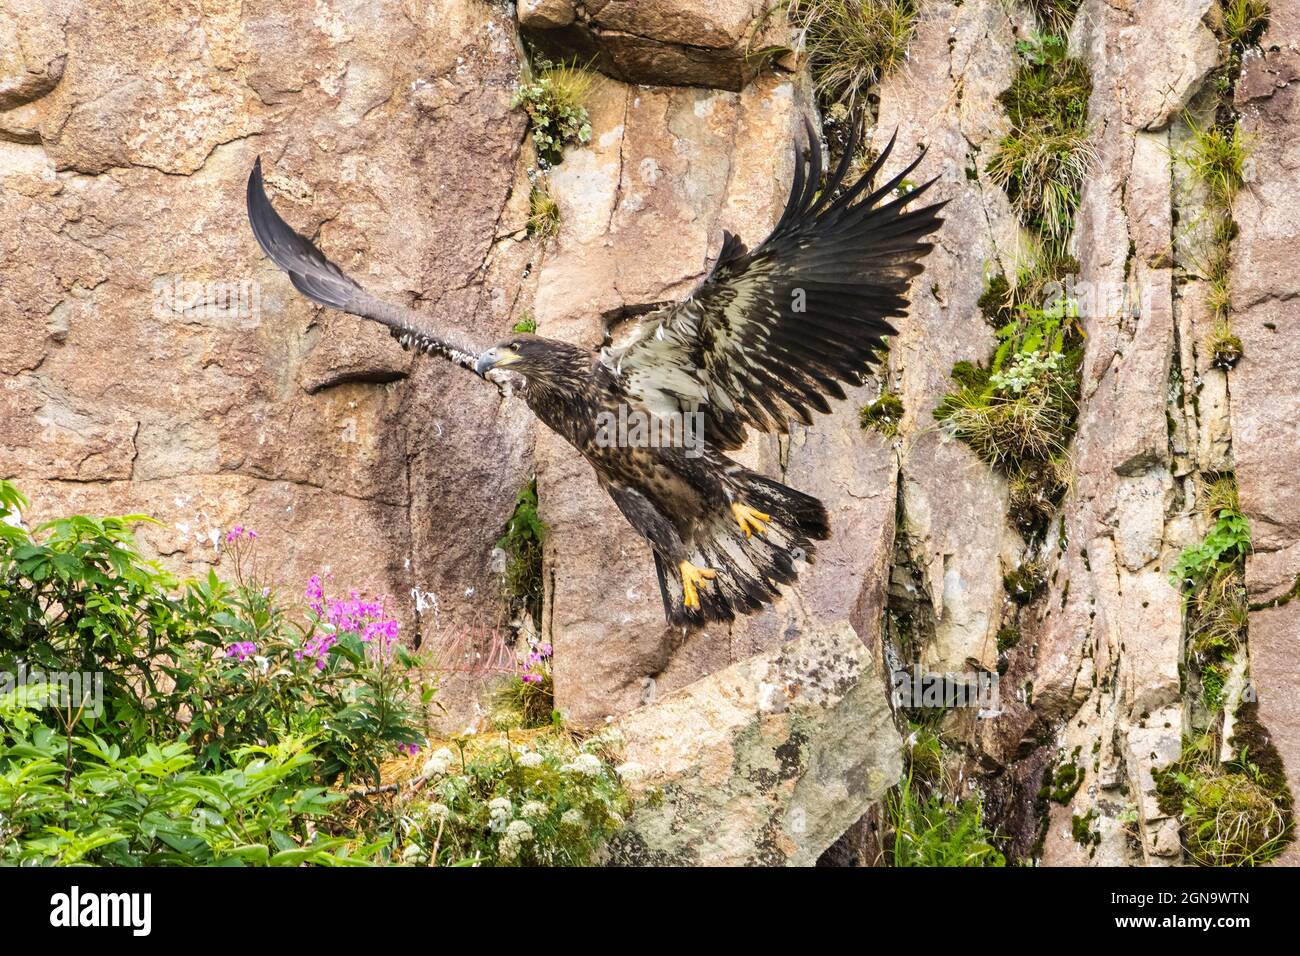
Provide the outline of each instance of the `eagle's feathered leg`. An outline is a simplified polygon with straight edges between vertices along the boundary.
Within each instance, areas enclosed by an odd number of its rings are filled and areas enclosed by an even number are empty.
[[[623,485],[607,484],[606,489],[620,511],[638,533],[652,545],[666,614],[672,620],[674,598],[670,596],[666,567],[674,570],[673,588],[676,602],[688,608],[700,609],[700,590],[715,578],[716,572],[712,569],[695,565],[688,559],[688,548],[671,520],[666,516],[639,490]]]
[[[771,602],[779,593],[778,586],[796,581],[798,561],[814,559],[817,541],[829,537],[829,523],[824,507],[817,499],[750,470],[715,452],[706,456],[721,477],[723,496],[697,525],[687,543],[691,562],[716,571],[708,589],[698,591],[698,608],[686,602],[686,589],[669,578],[666,597],[671,621],[699,625],[709,621],[727,621]]]
[[[683,465],[690,469],[700,508],[688,531],[683,531],[642,492],[625,484],[605,486],[627,520],[652,546],[666,616],[673,624],[701,624],[711,621],[729,621],[770,601],[778,594],[778,585],[794,582],[797,561],[814,557],[816,541],[830,536],[827,516],[819,500],[752,471],[715,452]]]

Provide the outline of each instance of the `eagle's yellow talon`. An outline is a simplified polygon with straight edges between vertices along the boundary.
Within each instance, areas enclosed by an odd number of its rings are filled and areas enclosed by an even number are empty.
[[[700,603],[698,593],[698,588],[704,586],[710,580],[715,578],[716,572],[710,569],[697,567],[688,561],[682,561],[678,564],[683,587],[683,602],[686,608],[700,608]]]
[[[741,531],[748,537],[753,533],[763,534],[766,530],[766,522],[770,521],[770,515],[758,511],[745,505],[733,502],[730,507]]]

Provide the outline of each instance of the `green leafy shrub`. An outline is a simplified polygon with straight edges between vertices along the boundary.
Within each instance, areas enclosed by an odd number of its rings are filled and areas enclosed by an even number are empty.
[[[27,503],[12,485],[0,483],[0,675],[10,678],[0,730],[0,815],[9,831],[5,852],[21,862],[290,863],[369,859],[380,851],[384,837],[346,833],[325,841],[317,827],[340,797],[329,785],[359,779],[378,783],[380,761],[423,744],[421,726],[432,692],[414,686],[414,660],[396,643],[398,624],[377,600],[329,597],[318,577],[309,582],[304,605],[286,606],[254,574],[256,533],[238,526],[222,538],[223,567],[230,567],[236,580],[226,583],[213,573],[184,585],[138,555],[127,525],[141,519],[74,516],[26,530],[18,516]],[[36,702],[25,676],[40,672],[55,690]],[[86,684],[63,679],[84,675],[99,678]]]
[[[1231,565],[1244,560],[1250,549],[1251,538],[1248,520],[1239,512],[1226,509],[1220,511],[1214,524],[1201,543],[1185,549],[1178,559],[1171,573],[1171,583],[1180,588],[1187,586],[1198,588],[1211,576],[1216,566]]]
[[[545,166],[558,165],[562,160],[565,146],[571,144],[585,144],[590,141],[592,131],[586,101],[595,84],[595,75],[587,69],[574,64],[554,65],[544,61],[538,63],[538,71],[516,89],[511,107],[523,107],[528,113],[533,130],[532,136],[539,160]]]
[[[0,685],[0,864],[193,865],[343,865],[403,862],[566,865],[589,864],[628,811],[628,797],[594,740],[581,748],[556,729],[537,736],[529,750],[462,742],[458,759],[442,749],[426,760],[424,790],[383,779],[394,767],[409,764],[425,741],[420,729],[432,692],[416,685],[417,663],[397,642],[398,624],[375,599],[332,596],[320,575],[309,580],[302,604],[285,604],[256,576],[256,533],[238,526],[222,537],[222,566],[234,575],[229,583],[213,573],[184,585],[139,557],[124,518],[71,517],[28,531],[17,517],[27,502],[13,486],[0,480],[0,677],[37,669],[53,676],[81,669],[105,674],[102,697],[69,699],[55,684]],[[521,708],[526,723],[542,722],[538,700],[549,700],[549,647],[533,648],[517,681],[530,695]],[[337,786],[370,784],[346,794]]]
[[[959,388],[943,398],[933,414],[985,461],[1006,470],[1029,461],[1048,462],[1063,456],[1077,416],[1078,364],[1082,355],[1071,345],[1070,305],[1058,304],[1042,311],[1022,306],[1012,321],[998,331],[999,346],[988,370],[963,362],[954,368],[953,377]]]
[[[65,736],[43,724],[13,692],[0,697],[0,863],[65,865],[156,866],[351,864],[372,861],[387,843],[386,838],[363,844],[348,836],[331,836],[312,827],[324,822],[343,795],[310,783],[317,764],[306,742],[290,739],[269,747],[240,747],[227,755],[230,768],[220,772],[196,770],[196,758],[187,742],[146,743],[139,753],[127,755],[120,746],[97,735]]]
[[[148,519],[75,516],[46,523],[31,534],[15,528],[0,541],[0,613],[7,621],[0,635],[0,670],[103,674],[104,715],[82,715],[86,728],[120,727],[132,740],[177,739],[188,741],[201,765],[220,766],[222,754],[249,744],[313,737],[322,770],[329,777],[375,776],[378,760],[398,746],[417,746],[423,738],[415,728],[416,712],[403,703],[411,694],[411,659],[395,640],[397,623],[383,614],[379,602],[325,598],[317,577],[309,585],[307,613],[293,621],[272,589],[245,575],[257,533],[240,528],[228,532],[222,543],[238,580],[228,584],[211,571],[206,579],[184,584],[138,556],[127,524]]]

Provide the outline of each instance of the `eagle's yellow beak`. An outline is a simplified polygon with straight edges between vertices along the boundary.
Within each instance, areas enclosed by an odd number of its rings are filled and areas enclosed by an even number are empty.
[[[482,353],[477,360],[475,366],[476,373],[483,377],[491,369],[507,366],[518,362],[521,357],[517,352],[507,347],[493,347]]]

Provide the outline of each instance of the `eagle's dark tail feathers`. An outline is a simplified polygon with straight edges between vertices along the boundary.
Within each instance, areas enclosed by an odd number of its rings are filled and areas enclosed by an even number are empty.
[[[816,541],[830,537],[827,514],[820,500],[732,463],[724,474],[733,503],[767,516],[764,530],[746,535],[730,505],[724,505],[695,539],[695,552],[688,558],[693,565],[713,571],[714,576],[696,589],[699,607],[688,607],[681,571],[656,555],[656,564],[666,615],[673,624],[701,624],[711,621],[728,621],[769,604],[779,593],[777,585],[795,582],[800,561],[813,561]]]

